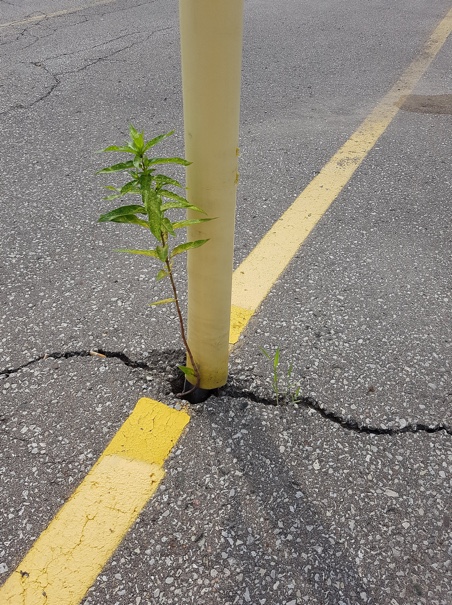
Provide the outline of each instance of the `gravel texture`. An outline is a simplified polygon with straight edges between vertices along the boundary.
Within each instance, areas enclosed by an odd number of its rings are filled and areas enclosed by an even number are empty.
[[[34,363],[16,373],[0,378],[1,410],[1,469],[0,478],[3,507],[0,554],[1,578],[6,579],[28,549],[89,470],[131,410],[142,388],[133,372],[118,360],[104,360],[95,356],[84,358],[56,359],[50,358]]]
[[[109,602],[115,605],[167,603],[263,603],[273,604],[304,603],[447,604],[452,547],[449,537],[452,448],[450,434],[441,429],[432,434],[420,427],[416,433],[370,434],[355,427],[340,426],[336,419],[322,416],[311,399],[295,405],[283,400],[277,407],[270,389],[247,396],[253,374],[239,362],[233,365],[230,383],[221,395],[191,408],[192,422],[166,464],[166,479],[83,601],[87,605]],[[16,372],[3,376],[1,387],[7,403],[2,415],[2,487],[8,503],[1,532],[0,569],[5,578],[95,461],[131,409],[131,404],[142,394],[167,401],[179,409],[183,402],[170,393],[179,385],[171,371],[182,352],[169,351],[158,360],[151,356],[136,360],[100,357],[101,353],[39,360]]]
[[[82,603],[92,605],[108,602],[114,605],[167,603],[278,604],[342,604],[373,603],[377,605],[436,604],[447,605],[450,601],[451,536],[450,532],[451,440],[445,433],[392,436],[357,435],[321,418],[316,412],[294,407],[278,407],[250,402],[247,398],[212,398],[195,413],[188,432],[167,463],[168,477]]]
[[[283,605],[449,605],[452,550],[450,537],[452,399],[451,358],[450,115],[401,111],[265,300],[231,357],[231,376],[226,390],[191,410],[193,422],[167,463],[167,477],[85,599],[84,605],[222,604]],[[110,161],[93,152],[125,138],[129,122],[155,135],[174,127],[178,133],[160,148],[162,155],[183,155],[182,116],[176,0],[118,0],[35,22],[28,17],[72,7],[73,2],[25,1],[0,4],[2,22],[28,18],[28,22],[0,29],[3,84],[0,90],[2,208],[0,251],[0,461],[3,513],[0,528],[0,581],[6,578],[94,462],[142,394],[181,408],[175,366],[183,361],[174,312],[168,308],[149,309],[148,302],[166,297],[165,283],[154,283],[154,270],[145,260],[112,254],[113,248],[147,245],[133,227],[95,224],[99,214],[109,208],[96,170]],[[248,0],[245,14],[242,131],[235,262],[242,260],[411,63],[451,4],[446,0],[428,4],[421,0],[333,3],[287,1]],[[430,96],[450,94],[451,37],[413,92]],[[272,368],[260,349],[281,350],[277,407]],[[178,281],[183,285],[184,263],[176,267]]]

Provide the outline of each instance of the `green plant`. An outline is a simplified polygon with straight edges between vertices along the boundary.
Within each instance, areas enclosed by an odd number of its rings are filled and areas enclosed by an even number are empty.
[[[151,306],[174,302],[177,312],[182,340],[192,367],[178,366],[186,376],[193,376],[195,381],[192,391],[199,386],[199,369],[192,354],[187,339],[173,272],[173,261],[176,256],[203,245],[209,240],[205,239],[187,242],[171,247],[170,236],[175,236],[177,230],[185,228],[190,225],[211,220],[210,218],[194,218],[174,221],[166,214],[170,211],[184,209],[204,213],[201,209],[190,203],[182,196],[174,192],[171,188],[184,188],[178,181],[166,175],[157,173],[157,166],[164,164],[175,164],[187,166],[191,163],[180,157],[147,157],[147,151],[175,132],[160,135],[148,141],[144,140],[144,134],[137,131],[134,127],[130,126],[130,140],[123,146],[108,146],[101,152],[120,152],[132,155],[132,159],[103,168],[96,174],[107,174],[117,172],[125,172],[130,179],[121,187],[109,186],[105,187],[115,192],[104,199],[111,200],[129,195],[138,195],[141,199],[141,204],[120,206],[100,216],[99,222],[127,223],[137,225],[147,230],[155,242],[155,247],[150,249],[120,249],[116,251],[137,255],[152,257],[162,264],[156,275],[157,281],[168,277],[172,291],[172,297],[154,302]]]
[[[280,351],[278,346],[273,357],[264,349],[260,347],[260,350],[265,356],[272,364],[272,373],[273,371],[272,380],[272,385],[273,389],[276,399],[276,403],[279,404],[279,398],[280,394],[279,387],[280,380],[279,369]]]
[[[299,399],[300,392],[301,390],[301,386],[297,384],[292,384],[291,380],[293,372],[293,364],[291,363],[288,369],[286,374],[287,382],[287,387],[286,396],[290,398],[292,404],[296,403]]]
[[[271,363],[272,367],[272,383],[273,391],[275,395],[276,403],[278,405],[281,397],[285,399],[290,399],[291,403],[296,403],[298,400],[301,388],[299,385],[292,383],[293,368],[293,364],[290,364],[285,374],[284,379],[281,378],[280,363],[280,350],[278,346],[273,356],[263,348],[259,349]]]

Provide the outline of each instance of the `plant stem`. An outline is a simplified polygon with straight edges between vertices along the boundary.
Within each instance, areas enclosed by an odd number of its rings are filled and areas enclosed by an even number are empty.
[[[186,350],[193,368],[195,374],[196,382],[191,389],[180,394],[181,395],[186,395],[192,392],[199,387],[200,379],[200,375],[198,367],[195,361],[186,337],[185,330],[182,313],[180,308],[178,296],[176,287],[173,276],[171,265],[168,258],[165,262],[173,291],[174,299],[176,307],[179,320],[181,336]]]
[[[195,375],[196,381],[192,388],[179,394],[181,397],[189,394],[199,387],[200,379],[200,375],[198,367],[195,361],[187,340],[182,313],[180,307],[177,291],[169,258],[166,258],[165,263],[171,284],[180,326],[180,331],[184,346],[188,355]],[[142,153],[140,158],[141,162],[141,168],[145,177],[147,177],[149,173],[144,160],[144,156]],[[163,231],[161,234],[161,240],[163,248],[167,245],[167,235]],[[146,207],[144,196],[142,196],[144,206]]]

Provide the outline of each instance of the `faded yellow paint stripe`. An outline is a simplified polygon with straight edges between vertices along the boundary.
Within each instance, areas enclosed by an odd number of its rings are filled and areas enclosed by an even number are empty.
[[[0,603],[6,605],[77,605],[82,599],[164,477],[163,461],[177,441],[189,420],[188,414],[171,409],[159,402],[144,398],[139,400],[134,410],[87,476],[54,518],[16,569],[0,589]]]
[[[6,605],[45,605],[49,604],[72,605],[79,603],[106,563],[164,476],[164,472],[159,466],[114,455],[103,457],[96,465],[42,534],[0,591],[0,602]]]
[[[229,339],[229,344],[235,344],[238,340],[240,336],[253,314],[252,310],[242,308],[233,306],[231,308],[230,332]]]
[[[21,20],[12,21],[3,23],[0,23],[0,28],[12,26],[18,26],[40,21],[46,19],[62,16],[67,14],[71,14],[77,12],[90,8],[111,3],[116,2],[116,0],[98,0],[97,2],[58,11],[46,14],[35,15]]]
[[[163,404],[143,397],[137,403],[132,414],[127,419],[104,451],[104,456],[115,454],[161,466],[175,444],[189,420],[189,416],[184,412],[179,412]]]
[[[337,152],[297,198],[292,205],[274,224],[263,238],[234,272],[232,290],[232,305],[243,314],[247,311],[249,315],[246,321],[238,322],[233,311],[232,319],[237,324],[231,330],[231,344],[237,341],[240,335],[240,330],[246,326],[250,318],[265,298],[275,282],[288,265],[304,241],[342,190],[379,138],[385,131],[399,110],[397,104],[402,96],[410,94],[412,90],[442,47],[452,29],[452,8],[431,35],[419,56],[411,64],[396,83],[349,139]]]

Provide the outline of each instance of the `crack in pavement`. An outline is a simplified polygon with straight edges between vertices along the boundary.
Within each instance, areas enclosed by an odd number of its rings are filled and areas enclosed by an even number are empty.
[[[78,49],[70,52],[66,52],[55,55],[51,55],[43,58],[42,62],[54,60],[79,54],[99,48],[118,41],[119,40],[133,36],[135,37],[138,35],[142,35],[145,33],[142,31],[140,32],[136,32],[124,34],[101,42],[93,46],[89,46],[85,48]],[[58,75],[66,75],[66,73],[76,73],[80,70],[72,70],[74,71],[62,72],[56,74]],[[158,32],[164,30],[156,30],[145,36],[147,38]],[[126,46],[121,49],[114,51],[114,53],[120,52],[129,48],[131,48]],[[144,40],[134,42],[137,44]],[[171,29],[170,27],[165,29]]]
[[[148,5],[155,4],[159,0],[144,0],[135,4],[126,3],[124,7],[118,6],[117,4],[109,7],[112,10],[105,10],[104,12],[100,12],[98,15],[102,17],[106,15],[110,15],[114,13],[122,12]]]
[[[14,39],[7,39],[3,42],[0,43],[0,47],[9,44],[11,45],[20,41],[23,37],[25,40],[27,36],[31,38],[30,42],[20,46],[19,51],[28,50],[38,42],[52,36],[60,30],[78,26],[79,25],[89,22],[88,16],[80,15],[79,20],[72,23],[65,23],[64,26],[54,27],[44,19],[36,23],[32,23],[18,32]],[[36,28],[36,33],[33,32],[34,28]]]
[[[35,66],[44,70],[49,76],[53,78],[54,82],[49,88],[46,93],[28,105],[23,107],[27,109],[32,107],[38,103],[42,101],[52,94],[54,90],[58,87],[61,82],[62,81],[58,78],[58,74],[53,74],[43,63],[39,62],[31,62],[31,64]]]
[[[0,42],[0,46],[11,45],[17,42],[23,37],[29,36],[34,39],[30,42],[31,43],[21,47],[20,50],[26,50],[31,46],[36,43],[39,37],[34,34],[30,31],[33,26],[27,26],[17,33],[16,33],[14,38],[10,38],[6,37],[5,41]],[[44,38],[48,36],[41,36]]]
[[[311,409],[319,414],[324,418],[331,421],[345,429],[358,433],[364,434],[385,435],[393,436],[408,433],[416,433],[420,432],[433,433],[443,431],[452,436],[452,426],[442,423],[432,426],[427,425],[421,422],[408,424],[402,427],[395,428],[385,427],[380,427],[364,424],[353,418],[349,417],[347,418],[326,409],[316,400],[311,397],[300,397],[295,402],[298,406],[302,406],[306,409]],[[281,403],[277,403],[275,399],[259,397],[250,391],[242,391],[232,388],[227,391],[227,395],[234,398],[246,398],[250,399],[254,402],[276,407],[281,406]],[[286,399],[283,405],[288,405],[293,402]]]
[[[54,81],[46,91],[46,92],[27,105],[21,103],[7,109],[0,113],[0,115],[6,115],[11,112],[22,109],[30,109],[50,96],[58,87],[62,82],[63,77],[73,74],[77,74],[103,61],[114,61],[113,57],[118,54],[131,49],[139,45],[144,44],[155,35],[175,28],[173,26],[169,26],[154,30],[147,34],[140,32],[143,37],[136,41],[137,32],[127,34],[105,41],[90,48],[66,53],[59,55],[47,57],[38,61],[31,61],[30,64],[45,71]],[[117,42],[118,39],[134,37],[135,38],[131,43],[116,50],[107,51],[104,55],[93,59],[85,58],[85,64],[76,69],[53,72],[47,67],[45,62],[77,54],[81,52],[91,51],[97,48]],[[34,40],[29,46],[33,45],[38,40]]]
[[[131,49],[138,45],[145,43],[153,36],[162,32],[175,29],[171,26],[157,29],[149,33],[139,40],[135,40],[128,45],[110,52],[103,56],[97,57],[96,59],[90,60],[84,65],[77,69],[58,72],[54,75],[59,76],[65,76],[71,74],[78,73],[102,61],[109,61],[114,56],[120,53]],[[135,39],[137,34],[138,33],[134,32],[133,33],[124,35],[104,42],[98,45],[95,45],[92,49],[113,43],[120,39],[133,36]],[[66,56],[73,53],[62,54],[61,56]]]
[[[374,426],[363,423],[354,418],[342,416],[323,407],[318,401],[311,397],[300,397],[294,402],[285,399],[283,405],[270,397],[261,397],[248,390],[242,390],[232,385],[226,385],[221,391],[222,395],[236,399],[243,398],[249,399],[255,403],[272,406],[285,406],[294,403],[300,407],[313,410],[324,418],[338,425],[347,430],[362,434],[384,435],[393,436],[409,433],[416,433],[423,432],[431,434],[443,431],[452,436],[452,427],[443,422],[432,426],[421,422],[409,423],[401,427]],[[67,359],[81,357],[96,357],[117,359],[127,366],[136,369],[151,371],[151,367],[147,362],[134,360],[121,351],[110,351],[99,348],[95,350],[84,350],[46,353],[15,368],[7,368],[0,371],[0,377],[6,378],[35,363],[48,359]],[[0,421],[6,421],[7,417],[1,417]],[[196,403],[193,408],[196,410]]]
[[[0,370],[0,377],[3,376],[7,377],[18,372],[23,369],[31,365],[49,358],[56,359],[67,359],[77,357],[95,357],[116,358],[123,362],[126,365],[133,368],[148,369],[149,371],[150,367],[144,362],[133,361],[125,354],[121,352],[108,351],[101,349],[97,349],[95,350],[90,350],[70,351],[46,353],[25,363],[15,368],[7,368],[3,370]]]

